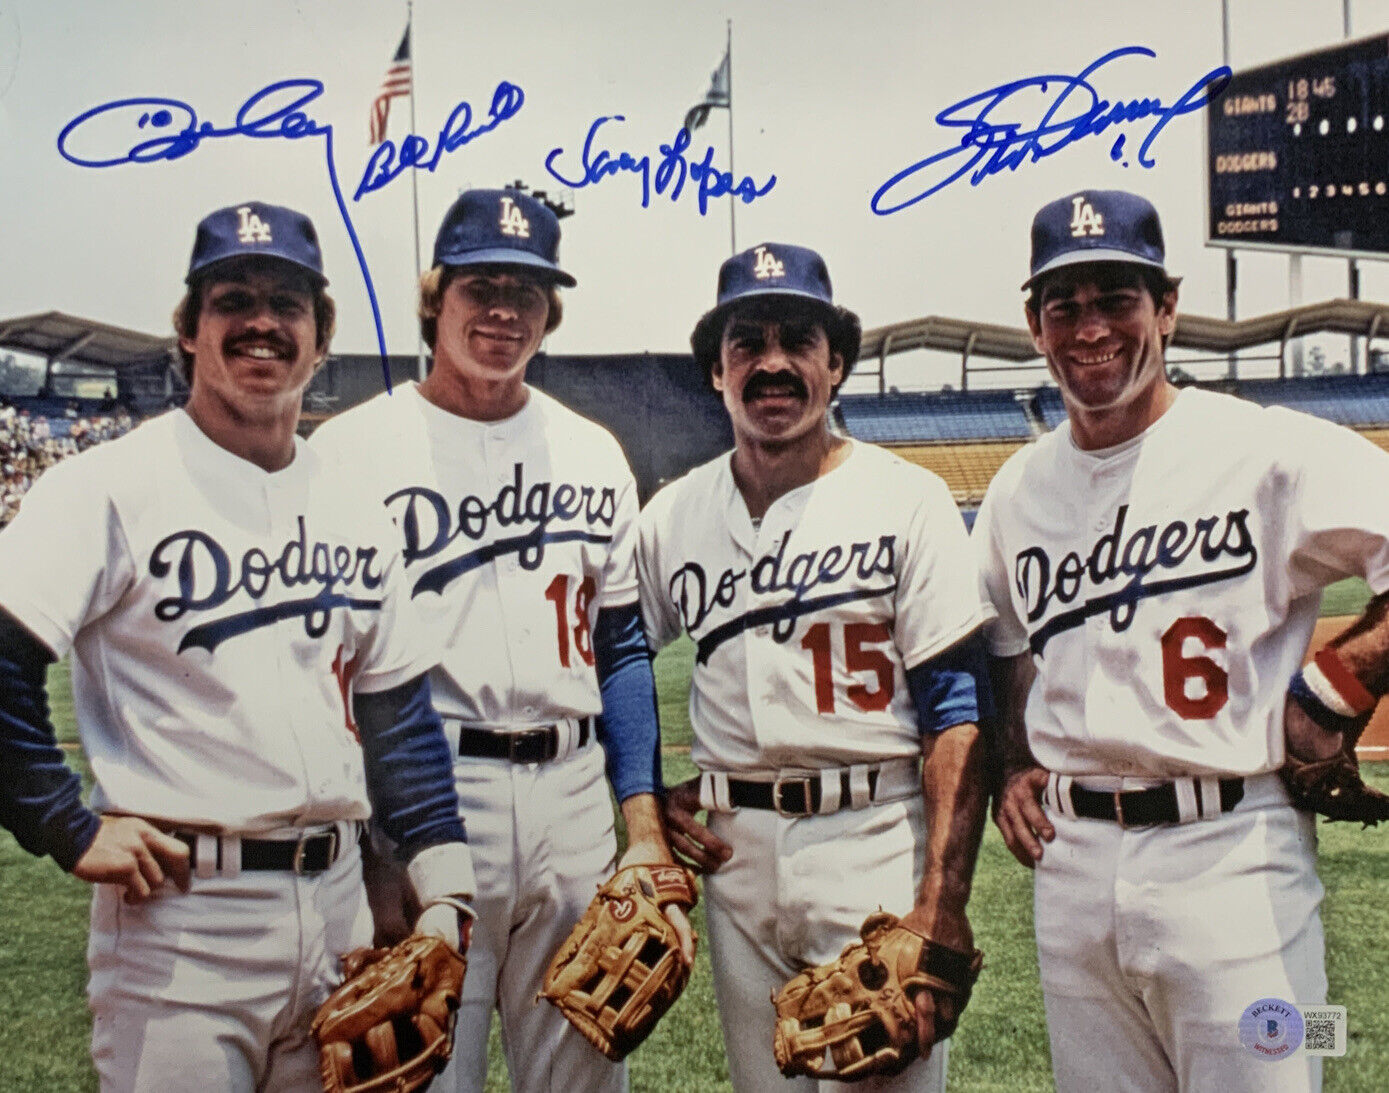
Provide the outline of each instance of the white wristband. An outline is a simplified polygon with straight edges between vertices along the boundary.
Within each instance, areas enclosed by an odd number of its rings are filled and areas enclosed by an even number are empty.
[[[476,892],[476,885],[469,846],[462,842],[436,844],[421,851],[408,863],[407,872],[420,904],[426,906],[448,897],[469,901]]]
[[[1326,676],[1322,669],[1313,660],[1302,668],[1302,677],[1308,688],[1319,701],[1340,716],[1350,718],[1357,716],[1356,710],[1351,706]]]
[[[475,919],[476,915],[470,906],[460,900],[446,897],[424,908],[415,925],[414,934],[441,937],[455,950],[462,951],[462,925],[465,916],[469,919]]]

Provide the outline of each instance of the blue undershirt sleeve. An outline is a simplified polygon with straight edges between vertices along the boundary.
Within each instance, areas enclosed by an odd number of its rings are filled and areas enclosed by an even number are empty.
[[[427,674],[385,691],[354,694],[354,712],[363,747],[368,791],[377,823],[398,846],[397,856],[403,861],[410,861],[420,850],[442,843],[467,840],[453,777],[453,760],[442,730],[442,723],[433,706]]]
[[[605,749],[607,774],[619,803],[637,793],[660,793],[664,791],[659,756],[659,727],[651,653],[645,637],[639,606],[637,602],[599,609],[593,632],[593,645],[603,708],[597,734]]]
[[[985,643],[981,630],[906,672],[907,683],[915,704],[921,734],[941,732],[957,724],[987,722],[994,714]]]
[[[12,833],[24,850],[36,855],[50,854],[69,873],[95,838],[101,819],[81,802],[81,779],[66,763],[51,721],[46,690],[47,666],[55,660],[52,652],[5,611],[0,610],[0,771],[0,824]]]

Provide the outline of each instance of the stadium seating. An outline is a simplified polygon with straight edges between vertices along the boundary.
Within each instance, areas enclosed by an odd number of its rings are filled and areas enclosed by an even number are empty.
[[[1023,445],[1018,441],[1001,441],[952,444],[894,445],[889,449],[908,461],[927,468],[941,477],[950,488],[957,502],[966,505],[977,505],[982,499],[990,481],[1007,459]]]
[[[989,391],[879,396],[867,395],[841,396],[841,416],[850,435],[880,443],[926,443],[954,440],[1028,438],[1031,434],[1023,407],[1010,392]],[[1306,378],[1244,380],[1235,385],[1234,393],[1259,404],[1285,406],[1355,428],[1389,425],[1389,373]],[[1058,388],[1049,385],[1036,388],[1029,405],[1043,429],[1052,430],[1066,420],[1065,408]]]
[[[1007,391],[955,392],[840,396],[839,417],[848,433],[861,440],[882,444],[907,460],[932,470],[946,481],[954,496],[967,512],[981,500],[991,479],[1005,461],[1039,430],[1052,430],[1067,419],[1063,401],[1055,386],[1041,386],[1028,396]],[[1330,376],[1291,380],[1246,380],[1233,385],[1236,394],[1259,404],[1288,406],[1356,429],[1374,443],[1389,452],[1389,373],[1352,376]]]
[[[1319,377],[1290,380],[1243,380],[1238,387],[1238,395],[1265,406],[1276,405],[1289,407],[1351,427],[1362,426],[1389,425],[1389,374],[1370,374]]]
[[[1034,434],[1031,424],[1012,391],[983,391],[979,392],[896,393],[888,395],[842,395],[839,400],[839,411],[847,431],[854,437],[870,442],[888,444],[973,440],[1028,439]]]
[[[1355,430],[1384,450],[1389,451],[1389,428],[1367,428]]]
[[[1052,386],[1044,386],[1037,390],[1033,404],[1038,416],[1047,431],[1054,429],[1066,419],[1066,413],[1059,389]]]

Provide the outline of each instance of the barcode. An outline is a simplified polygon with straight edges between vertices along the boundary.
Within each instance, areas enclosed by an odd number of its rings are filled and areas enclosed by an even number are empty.
[[[1330,1005],[1298,1006],[1304,1024],[1303,1050],[1309,1055],[1344,1056],[1347,1045],[1347,1020],[1345,1007]]]
[[[1334,1020],[1313,1020],[1305,1022],[1305,1047],[1309,1050],[1332,1051],[1336,1046],[1336,1024]]]

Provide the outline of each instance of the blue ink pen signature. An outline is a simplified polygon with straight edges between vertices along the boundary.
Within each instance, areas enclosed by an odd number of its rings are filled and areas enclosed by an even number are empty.
[[[340,184],[335,160],[333,126],[313,120],[304,109],[325,92],[322,81],[305,78],[273,82],[248,97],[236,112],[234,123],[221,127],[200,119],[192,106],[180,100],[160,97],[125,98],[95,106],[69,121],[57,136],[57,150],[66,160],[81,167],[101,168],[172,161],[194,153],[204,141],[233,137],[295,140],[321,137],[329,183],[361,273],[371,308],[386,391],[392,390],[384,331],[376,289]],[[426,166],[432,172],[441,156],[490,130],[517,111],[525,97],[520,87],[502,81],[494,95],[490,120],[470,130],[471,107],[460,101],[442,129],[432,162],[424,163],[429,142],[417,137],[407,138],[396,161],[388,163],[396,148],[374,153],[353,200],[384,185],[409,166]]]
[[[323,93],[323,84],[315,80],[284,80],[264,87],[246,100],[237,112],[235,124],[219,129],[210,122],[199,122],[193,107],[178,100],[161,98],[134,98],[115,101],[90,109],[69,122],[58,135],[57,146],[62,157],[79,166],[101,168],[130,163],[146,163],[178,159],[196,150],[203,140],[231,136],[296,139],[329,134],[332,128],[313,121],[300,109]],[[98,158],[79,154],[68,146],[76,134],[99,146],[104,136],[109,136],[121,153]],[[130,126],[133,120],[134,129],[157,134],[126,148]],[[109,134],[100,131],[107,126],[112,130]],[[298,98],[279,99],[297,94]]]
[[[70,162],[82,167],[105,168],[131,163],[147,163],[174,160],[194,152],[204,140],[239,136],[251,138],[323,138],[327,172],[334,197],[354,250],[370,302],[386,389],[391,390],[388,357],[379,305],[371,275],[339,183],[334,159],[332,126],[312,120],[302,109],[323,94],[324,84],[316,79],[291,79],[274,82],[251,95],[238,110],[234,124],[219,129],[210,122],[200,122],[193,107],[179,100],[162,98],[128,98],[99,105],[77,116],[62,129],[57,139],[58,152]],[[99,148],[109,140],[118,154],[77,153],[77,145],[92,144]],[[130,145],[131,134],[158,133]]]
[[[564,154],[563,147],[555,147],[546,155],[545,166],[550,175],[565,185],[579,189],[621,172],[637,173],[642,179],[641,207],[648,208],[653,191],[658,197],[668,192],[672,203],[679,199],[687,180],[698,183],[698,207],[701,216],[706,215],[710,199],[730,194],[748,204],[768,193],[778,180],[773,174],[760,186],[748,175],[735,184],[732,174],[718,170],[712,164],[714,150],[710,145],[699,162],[689,162],[685,155],[693,142],[689,131],[682,127],[677,133],[672,143],[659,145],[660,159],[653,168],[650,154],[637,157],[628,152],[613,153],[605,148],[594,149],[599,129],[609,122],[626,120],[623,115],[599,116],[589,128],[581,153],[582,173],[579,177],[567,177],[555,168],[555,160]]]
[[[1156,57],[1155,51],[1138,45],[1107,52],[1075,76],[1054,74],[1028,77],[994,87],[948,106],[934,117],[940,127],[965,130],[957,144],[913,163],[892,176],[874,194],[869,204],[877,215],[889,215],[918,203],[970,172],[970,184],[975,187],[990,176],[1036,162],[1090,136],[1149,118],[1154,119],[1134,158],[1140,167],[1152,168],[1156,161],[1148,154],[1156,138],[1175,117],[1203,109],[1223,92],[1233,75],[1229,66],[1219,66],[1200,78],[1174,102],[1165,105],[1158,97],[1113,102],[1101,97],[1088,78],[1111,61],[1128,56]],[[1023,106],[1018,93],[1033,91],[1046,106],[1049,93],[1053,97],[1037,124],[1002,119],[994,113],[1005,103],[1016,111]],[[1110,159],[1128,166],[1125,149],[1126,133],[1117,133],[1110,148]]]
[[[518,113],[524,102],[524,92],[520,87],[502,80],[494,92],[487,120],[470,129],[473,118],[472,106],[464,100],[457,104],[441,129],[431,157],[429,140],[415,135],[407,136],[398,149],[394,142],[387,140],[378,145],[367,164],[353,199],[359,202],[364,194],[380,189],[410,168],[434,172],[443,155],[454,151],[473,140],[489,132]]]

